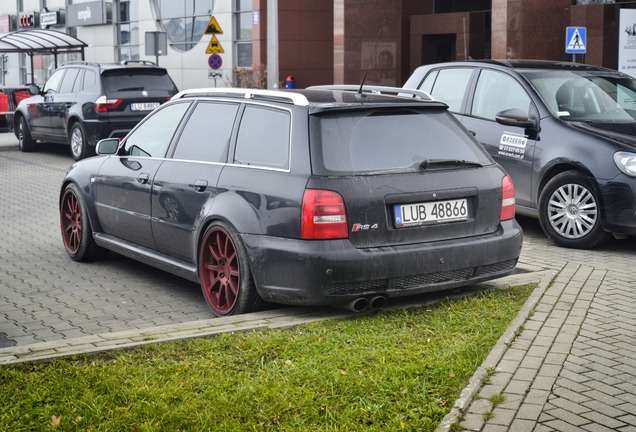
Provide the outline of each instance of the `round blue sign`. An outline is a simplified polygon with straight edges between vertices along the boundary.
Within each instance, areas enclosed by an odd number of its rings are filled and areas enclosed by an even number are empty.
[[[211,69],[215,70],[219,69],[222,65],[222,60],[221,56],[217,54],[214,54],[209,57],[209,61],[208,62]]]

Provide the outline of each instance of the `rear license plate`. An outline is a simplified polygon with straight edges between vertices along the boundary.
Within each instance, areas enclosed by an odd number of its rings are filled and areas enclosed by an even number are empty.
[[[131,106],[131,110],[134,111],[150,111],[156,109],[161,104],[158,102],[149,102],[147,103],[132,103]]]
[[[394,206],[394,218],[396,227],[400,228],[405,227],[422,225],[432,223],[443,223],[468,220],[468,206],[466,198],[453,200],[397,205]]]

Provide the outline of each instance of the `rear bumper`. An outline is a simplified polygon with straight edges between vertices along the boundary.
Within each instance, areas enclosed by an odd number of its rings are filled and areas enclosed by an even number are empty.
[[[122,138],[131,130],[135,127],[139,120],[131,121],[119,121],[115,122],[107,120],[85,120],[83,124],[89,146],[95,146],[99,140],[107,138]]]
[[[255,235],[243,235],[242,239],[248,251],[251,268],[259,294],[266,300],[278,303],[313,305],[342,303],[361,296],[382,295],[388,297],[397,297],[435,291],[462,286],[507,275],[513,272],[521,250],[522,242],[522,230],[515,220],[503,221],[497,232],[482,236],[429,243],[422,243],[393,247],[355,249],[348,240],[311,241]]]

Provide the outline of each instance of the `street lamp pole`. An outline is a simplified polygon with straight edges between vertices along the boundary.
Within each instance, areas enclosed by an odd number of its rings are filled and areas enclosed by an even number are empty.
[[[269,89],[278,88],[278,78],[279,72],[278,68],[279,64],[278,51],[278,0],[267,0],[267,81]]]

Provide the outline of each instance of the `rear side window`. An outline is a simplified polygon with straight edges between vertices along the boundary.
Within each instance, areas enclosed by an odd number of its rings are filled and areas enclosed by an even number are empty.
[[[177,91],[176,87],[165,70],[159,69],[144,69],[127,68],[123,69],[106,70],[102,74],[102,79],[104,86],[106,92],[115,92],[137,90],[160,90]]]
[[[80,70],[77,68],[69,68],[64,76],[64,77],[59,90],[59,93],[72,93],[78,74]]]
[[[450,113],[443,109],[389,109],[362,110],[330,112],[311,116],[310,120],[313,172],[319,175],[378,174],[396,171],[416,171],[420,169],[420,164],[425,161],[460,160],[486,165],[492,163],[488,155],[467,131],[463,129]]]
[[[173,158],[178,159],[212,162],[225,162],[231,134],[239,104],[200,102],[195,108],[181,134]]]
[[[234,163],[281,169],[289,169],[290,129],[290,112],[254,106],[247,106],[242,117],[235,150]]]
[[[444,102],[449,106],[449,110],[453,112],[460,112],[463,99],[471,77],[473,70],[472,68],[452,68],[440,70],[430,92],[431,96],[435,99]]]

